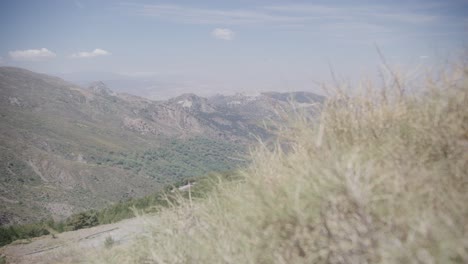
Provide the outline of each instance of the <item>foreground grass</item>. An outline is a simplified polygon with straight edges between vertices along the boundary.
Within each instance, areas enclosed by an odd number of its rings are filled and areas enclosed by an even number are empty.
[[[261,146],[252,153],[253,165],[243,172],[242,180],[216,183],[216,190],[202,199],[188,199],[162,212],[158,221],[148,223],[153,232],[130,248],[114,247],[91,256],[86,262],[101,263],[468,263],[468,257],[468,120],[468,70],[464,67],[455,67],[450,75],[435,81],[428,80],[424,90],[415,95],[406,94],[400,82],[394,82],[394,86],[386,89],[367,88],[365,93],[351,95],[338,92],[323,105],[319,121],[313,121],[304,116],[297,118],[279,133],[281,144],[275,147]]]

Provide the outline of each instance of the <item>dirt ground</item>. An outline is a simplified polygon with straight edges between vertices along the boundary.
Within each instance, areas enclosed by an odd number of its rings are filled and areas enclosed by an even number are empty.
[[[35,238],[30,241],[16,241],[9,245],[0,248],[0,254],[6,257],[7,263],[16,264],[27,264],[34,263],[38,264],[47,263],[69,263],[76,262],[76,260],[67,260],[66,252],[71,250],[85,254],[89,250],[97,250],[105,247],[105,241],[110,237],[115,245],[123,245],[128,244],[137,237],[142,235],[145,231],[145,222],[156,216],[145,216],[124,220],[120,222],[112,224],[98,226],[91,228],[61,233],[55,236],[55,238],[50,235]],[[73,258],[78,257],[74,254]]]

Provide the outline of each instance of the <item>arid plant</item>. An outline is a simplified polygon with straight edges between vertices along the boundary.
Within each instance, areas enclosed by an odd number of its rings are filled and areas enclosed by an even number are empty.
[[[279,140],[275,147],[261,145],[252,152],[253,164],[243,172],[241,180],[217,183],[216,190],[205,198],[188,202],[181,201],[177,206],[161,212],[158,221],[147,223],[153,233],[128,250],[108,251],[92,257],[95,262],[105,262],[111,255],[121,263],[147,262],[166,263],[468,263],[468,191],[468,71],[466,67],[454,67],[446,74],[437,79],[428,79],[424,89],[410,93],[404,88],[402,80],[395,80],[381,90],[369,85],[362,93],[347,93],[339,91],[331,95],[322,106],[319,118],[299,116],[279,130]]]

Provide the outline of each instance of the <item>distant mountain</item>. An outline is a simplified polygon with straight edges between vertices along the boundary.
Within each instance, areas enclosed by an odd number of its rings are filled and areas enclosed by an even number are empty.
[[[168,99],[183,93],[184,91],[193,90],[193,87],[190,87],[189,81],[186,76],[171,74],[140,73],[132,74],[105,72],[76,72],[72,73],[58,73],[58,77],[62,78],[67,81],[83,86],[87,86],[91,83],[100,80],[117,93],[128,93],[154,100]]]
[[[308,93],[265,93],[255,97],[240,95],[205,98],[192,94],[186,94],[164,101],[154,101],[127,94],[116,93],[101,82],[96,82],[85,88],[66,82],[58,78],[13,67],[0,67],[0,201],[0,224],[30,222],[50,216],[59,219],[81,210],[102,207],[110,203],[152,193],[166,184],[211,171],[229,170],[245,164],[243,157],[247,146],[255,140],[255,136],[270,137],[263,125],[263,119],[278,120],[282,114],[291,110],[288,100],[297,97],[302,105],[309,106],[321,101],[323,97]]]
[[[276,92],[268,92],[262,93],[262,95],[278,100],[286,102],[292,101],[290,102],[305,103],[323,102],[324,98],[324,97],[313,93],[301,91],[297,92],[284,93]]]

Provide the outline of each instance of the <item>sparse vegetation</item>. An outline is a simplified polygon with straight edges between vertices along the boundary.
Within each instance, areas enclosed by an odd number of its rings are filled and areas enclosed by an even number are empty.
[[[171,193],[172,190],[191,182],[197,182],[197,185],[192,188],[191,198],[205,197],[213,189],[215,181],[219,179],[227,180],[231,181],[239,177],[235,171],[221,173],[204,175],[183,180],[167,186],[163,190],[141,198],[134,198],[108,206],[100,210],[90,210],[74,214],[62,221],[55,221],[51,219],[31,224],[5,226],[0,228],[0,246],[6,245],[12,242],[20,240],[28,240],[32,238],[47,235],[52,235],[53,237],[62,232],[82,229],[104,224],[114,223],[124,219],[135,217],[135,213],[152,213],[157,212],[164,208],[175,205],[183,201],[182,199],[188,199],[188,193],[184,192],[179,192]]]
[[[194,182],[198,183],[191,189],[191,197],[196,198],[204,197],[213,190],[214,182],[219,179],[230,181],[238,178],[239,176],[235,171],[229,171],[231,172],[217,173],[213,173],[197,177],[186,179],[167,186],[162,191],[140,198],[130,199],[127,201],[114,204],[96,212],[97,214],[99,224],[107,224],[116,222],[128,218],[135,217],[135,213],[141,214],[158,212],[165,208],[178,204],[183,201],[179,199],[189,199],[187,192],[171,192],[179,186],[184,186],[190,182]]]
[[[393,85],[378,90],[369,85],[362,94],[350,94],[338,91],[325,101],[318,121],[301,115],[279,131],[279,143],[274,147],[262,145],[253,153],[253,164],[243,172],[241,181],[221,181],[213,192],[203,199],[180,200],[179,204],[161,212],[158,221],[149,224],[153,231],[149,236],[128,249],[101,251],[87,259],[93,263],[116,263],[139,263],[143,262],[166,263],[466,263],[468,259],[467,221],[468,217],[467,193],[468,175],[468,71],[466,67],[454,67],[450,73],[442,74],[435,80],[429,78],[424,89],[411,94],[400,79],[392,79]]]

